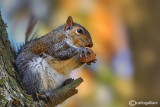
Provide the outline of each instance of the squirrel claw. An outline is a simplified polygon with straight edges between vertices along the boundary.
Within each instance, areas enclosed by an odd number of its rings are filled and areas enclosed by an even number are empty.
[[[82,58],[82,54],[80,54],[80,58]]]
[[[85,59],[87,59],[88,55],[87,57],[87,53],[85,53]]]
[[[91,61],[92,63],[96,63],[97,59],[93,59],[95,60]]]
[[[47,92],[43,94],[38,96],[39,98],[40,99],[48,103],[53,101],[53,98],[51,96],[51,92]]]
[[[42,100],[46,102],[47,102],[47,103],[52,101],[50,97],[50,92],[46,92],[48,93],[40,94],[36,93],[33,97],[35,101],[39,101],[39,103],[41,99]],[[36,95],[36,96],[35,97],[35,95]]]
[[[91,63],[96,63],[97,59],[95,59],[87,63],[87,65],[91,65]]]

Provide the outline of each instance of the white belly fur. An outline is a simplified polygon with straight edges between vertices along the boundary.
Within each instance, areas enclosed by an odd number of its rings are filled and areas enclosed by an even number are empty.
[[[48,64],[44,58],[39,57],[35,57],[32,59],[33,60],[29,62],[30,67],[31,65],[32,71],[33,72],[38,72],[40,74],[41,80],[41,92],[55,89],[62,85],[63,83],[67,78],[67,77],[62,74],[59,73],[54,70],[53,67],[52,67]]]

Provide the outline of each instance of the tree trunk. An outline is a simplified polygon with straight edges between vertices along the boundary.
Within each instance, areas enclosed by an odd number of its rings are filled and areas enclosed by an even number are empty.
[[[1,12],[0,13],[0,106],[6,107],[11,106],[30,106],[28,107],[37,106],[44,106],[46,105],[53,106],[53,107],[61,103],[78,92],[75,88],[83,81],[81,78],[75,80],[71,83],[64,86],[58,89],[53,91],[52,96],[54,99],[55,100],[48,104],[46,104],[42,101],[38,102],[39,101],[34,101],[31,96],[26,94],[21,84],[19,76],[17,72],[16,73],[15,60],[15,55],[13,51],[12,50],[11,45],[8,39],[7,31],[6,30],[6,26],[7,26],[2,19]]]
[[[135,88],[134,99],[138,101],[158,101],[160,98],[160,83],[159,85],[160,77],[160,27],[160,16],[159,12],[160,8],[160,1],[158,0],[132,0],[130,1],[126,0],[122,0],[125,1],[123,5],[123,11],[125,15],[125,19],[129,33],[129,38],[133,55],[133,58],[135,70],[134,81],[135,79]]]

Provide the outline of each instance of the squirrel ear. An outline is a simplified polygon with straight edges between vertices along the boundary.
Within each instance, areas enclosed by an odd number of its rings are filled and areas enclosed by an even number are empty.
[[[73,25],[73,20],[71,16],[69,16],[66,22],[65,26],[65,30],[66,30],[70,29]]]

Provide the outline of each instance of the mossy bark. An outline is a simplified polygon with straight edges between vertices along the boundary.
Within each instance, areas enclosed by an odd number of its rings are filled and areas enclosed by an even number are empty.
[[[8,35],[6,30],[6,26],[7,26],[4,22],[0,12],[0,106],[6,107],[21,106],[30,106],[28,107],[37,106],[46,106],[49,104],[45,104],[42,100],[40,104],[39,102],[33,100],[31,96],[32,95],[27,95],[21,84],[18,73],[16,72],[15,61],[15,56],[13,51],[12,50],[10,41],[8,39]],[[60,88],[54,91],[53,90],[52,96],[54,99],[54,101],[48,106],[53,106],[53,107],[61,103],[78,92],[75,88],[83,81],[80,77],[79,79],[75,80],[71,83]]]
[[[26,105],[31,106],[34,104],[31,96],[26,94],[25,93],[18,81],[18,75],[15,69],[15,56],[13,51],[12,50],[10,42],[9,42],[7,33],[6,29],[6,25],[3,20],[1,14],[0,15],[0,105],[3,106],[16,106],[20,105],[22,106]]]

